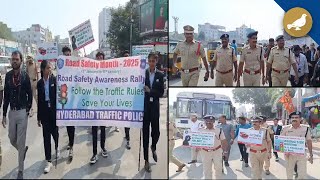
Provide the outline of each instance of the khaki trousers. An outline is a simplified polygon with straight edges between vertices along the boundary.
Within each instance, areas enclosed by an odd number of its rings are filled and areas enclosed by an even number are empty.
[[[262,153],[258,153],[250,152],[250,154],[249,156],[252,168],[251,170],[252,172],[252,179],[262,179],[263,166],[265,158],[267,158],[267,153],[266,151]]]
[[[278,73],[274,71],[273,71],[271,76],[272,78],[272,86],[287,86],[289,76],[289,72],[283,73]]]
[[[181,76],[182,84],[184,87],[195,86],[199,85],[198,84],[198,83],[200,72],[198,69],[197,71],[195,71],[188,73],[181,72]]]
[[[294,169],[295,164],[297,163],[297,167],[298,179],[306,179],[307,173],[307,158],[305,156],[293,155],[289,155],[289,157],[284,156],[287,163],[286,174],[287,172],[287,179],[293,179],[293,175]]]
[[[169,150],[169,160],[173,163],[179,167],[183,165],[184,164],[173,155],[173,151],[175,144],[175,140],[169,140],[169,147],[170,145]]]
[[[213,161],[215,172],[215,179],[221,179],[222,177],[222,149],[220,148],[219,150],[213,151],[208,152],[203,150],[201,150],[201,154],[203,166],[203,170],[204,178],[207,179],[212,179],[212,163]]]
[[[245,72],[243,74],[243,78],[244,86],[260,86],[261,76],[260,72],[259,74],[251,75]]]
[[[215,82],[215,86],[224,86],[224,85],[228,87],[232,87],[233,85],[233,73],[232,71],[226,74],[224,74],[217,72],[216,72],[215,76],[216,80]]]

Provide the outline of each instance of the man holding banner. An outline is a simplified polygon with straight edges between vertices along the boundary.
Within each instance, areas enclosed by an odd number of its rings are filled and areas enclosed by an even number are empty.
[[[164,90],[164,77],[162,73],[158,71],[155,67],[156,63],[157,63],[156,54],[150,53],[148,56],[148,61],[149,67],[146,71],[144,91],[145,91],[144,107],[143,128],[143,146],[145,165],[145,169],[147,172],[151,172],[149,161],[149,152],[148,148],[149,144],[150,124],[151,124],[151,135],[152,139],[151,150],[153,155],[153,159],[157,162],[156,146],[160,136],[159,124],[160,110],[160,105],[159,98],[163,96]]]
[[[259,117],[254,117],[252,120],[253,127],[249,129],[247,130],[249,131],[242,131],[240,128],[238,142],[246,144],[247,149],[249,152],[249,156],[252,168],[252,178],[255,179],[262,179],[263,165],[266,158],[271,158],[271,140],[269,132],[266,128],[261,127],[261,123],[262,119]]]
[[[69,150],[69,158],[72,159],[73,157],[73,148],[74,142],[75,130],[75,126],[67,126],[67,132],[69,140],[68,147],[67,145],[67,150]],[[62,48],[63,55],[66,56],[71,56],[71,49],[68,47],[66,46]]]
[[[92,131],[93,151],[93,155],[90,160],[91,165],[96,163],[98,159],[97,152],[97,145],[98,137],[97,139],[98,132],[98,128],[100,127],[101,132],[100,137],[101,155],[104,157],[108,157],[108,153],[106,149],[105,148],[105,143],[106,137],[105,126],[96,126],[92,126]],[[96,60],[97,60],[101,61],[105,59],[105,57],[104,53],[100,52],[99,51],[96,55]]]
[[[223,167],[221,161],[222,163],[222,156],[223,152],[222,149],[224,150],[224,154],[228,153],[226,150],[227,145],[227,141],[225,137],[225,135],[222,129],[214,127],[215,118],[211,115],[208,115],[202,118],[204,119],[207,128],[199,130],[202,132],[210,132],[214,133],[213,144],[213,148],[202,148],[200,152],[201,152],[201,154],[203,165],[203,170],[204,178],[207,179],[212,179],[212,163],[213,161],[215,171],[215,175],[216,179],[221,179]]]
[[[307,147],[309,152],[309,156],[308,160],[306,157],[306,154],[303,147],[304,154],[299,154],[294,152],[286,153],[285,150],[287,149],[284,150],[285,155],[285,159],[287,162],[286,171],[288,180],[293,178],[294,167],[296,163],[297,164],[297,168],[298,176],[299,179],[305,179],[307,174],[307,160],[313,165],[313,161],[312,142],[311,135],[309,127],[306,125],[302,125],[300,124],[301,120],[301,112],[293,112],[288,116],[291,120],[292,124],[290,125],[284,126],[282,130],[280,135],[282,136],[299,137],[304,137],[306,142]],[[281,150],[281,146],[280,149]]]
[[[126,147],[129,151],[131,149],[130,144],[130,127],[125,127],[125,139],[127,140]],[[123,54],[123,57],[129,57],[130,55],[129,51],[127,50],[125,50]]]

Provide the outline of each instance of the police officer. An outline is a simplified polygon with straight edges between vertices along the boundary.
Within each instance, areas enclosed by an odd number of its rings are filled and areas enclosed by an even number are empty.
[[[209,73],[208,64],[206,58],[205,50],[204,49],[200,42],[196,42],[193,38],[194,38],[194,29],[191,25],[187,25],[183,27],[186,40],[183,42],[179,42],[175,48],[173,56],[174,64],[176,64],[178,55],[179,53],[181,57],[182,69],[181,78],[183,86],[187,87],[190,86],[197,86],[199,78],[200,72],[198,57],[201,56],[204,65],[206,69],[206,73],[204,78],[206,82],[207,81],[209,77]]]
[[[222,46],[218,48],[217,49],[215,53],[213,61],[213,65],[211,68],[211,78],[214,79],[213,71],[215,67],[216,69],[216,78],[215,85],[218,86],[224,86],[222,85],[229,86],[233,86],[233,79],[236,83],[237,81],[237,59],[235,55],[235,50],[231,47],[229,45],[229,35],[227,34],[223,34],[220,38],[222,42]],[[233,65],[235,69],[235,72],[234,70],[235,73],[233,77],[233,74]]]
[[[266,121],[267,119],[268,118],[264,116],[260,116],[261,119],[262,117],[262,122],[261,127],[265,128],[267,129],[270,136],[271,139],[271,137],[274,133],[274,132],[271,127],[271,126],[268,125]],[[270,175],[270,171],[269,170],[270,166],[270,162],[271,156],[270,158],[266,157],[264,163],[264,167],[266,175]]]
[[[283,35],[281,35],[276,38],[277,44],[277,46],[273,47],[271,50],[268,61],[267,66],[267,80],[269,77],[270,72],[272,69],[272,76],[271,74],[272,84],[274,86],[286,86],[289,78],[289,72],[290,66],[292,66],[295,74],[295,78],[294,79],[297,83],[299,80],[298,71],[296,63],[294,56],[289,48],[284,47],[285,44]]]
[[[176,127],[174,123],[175,122],[167,122],[170,124],[168,124],[169,144],[169,158],[171,162],[178,166],[178,170],[175,172],[179,172],[182,171],[183,167],[187,166],[186,165],[176,158],[172,153],[175,146],[175,135],[176,135],[178,131],[178,133],[182,139],[181,135],[182,136],[180,132]]]
[[[39,79],[38,72],[38,67],[34,60],[33,56],[32,55],[28,55],[26,58],[27,62],[26,63],[26,70],[30,78],[31,88],[32,88],[33,98],[35,99],[36,103],[38,103],[37,94],[37,83]],[[30,113],[29,117],[32,117],[34,113],[33,110],[33,108],[32,107]]]
[[[205,122],[206,126],[206,128],[199,130],[202,132],[214,132],[215,136],[214,143],[214,147],[211,149],[204,148],[200,151],[202,159],[203,167],[204,178],[207,179],[212,179],[212,160],[213,162],[215,171],[215,175],[216,179],[221,179],[223,167],[222,164],[222,159],[223,149],[225,154],[227,153],[225,149],[226,146],[227,148],[227,143],[223,130],[214,126],[215,119],[212,115],[208,115],[203,118]]]
[[[308,158],[304,155],[305,156],[300,156],[288,154],[285,154],[285,159],[287,163],[286,170],[288,180],[293,178],[294,167],[296,163],[297,164],[297,168],[298,176],[299,179],[305,179],[307,174],[307,160],[312,164],[313,164],[313,159],[312,144],[311,133],[309,128],[308,125],[306,125],[300,124],[302,115],[301,112],[294,112],[289,115],[289,117],[291,120],[292,124],[290,125],[284,126],[280,134],[282,136],[284,136],[305,137],[306,141],[306,144],[309,152],[309,156]]]
[[[262,177],[263,165],[266,158],[271,158],[271,140],[269,132],[266,128],[262,127],[261,124],[262,119],[259,117],[254,117],[252,120],[253,127],[248,129],[262,131],[263,135],[262,145],[258,146],[259,145],[246,145],[247,148],[251,148],[249,150],[249,156],[252,168],[252,179],[262,179]]]
[[[243,76],[244,86],[260,86],[260,81],[262,78],[262,82],[263,86],[265,84],[264,67],[264,50],[262,46],[258,45],[257,44],[257,37],[258,31],[248,33],[247,37],[249,42],[249,46],[248,46],[242,50],[238,72],[237,86],[240,86],[240,76],[242,76],[243,70],[243,65],[244,67],[244,72]]]

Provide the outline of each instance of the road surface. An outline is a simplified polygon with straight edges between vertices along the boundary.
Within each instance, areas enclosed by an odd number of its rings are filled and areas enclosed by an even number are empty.
[[[237,144],[236,143],[232,145],[229,161],[230,166],[226,168],[224,165],[224,179],[251,179],[251,165],[249,159],[249,167],[244,167],[244,163],[240,159],[240,152]],[[177,166],[172,163],[169,163],[169,179],[203,179],[203,166],[201,162],[201,156],[199,153],[198,159],[198,163],[186,166],[182,172],[176,173]],[[271,164],[270,169],[271,174],[267,176],[263,172],[263,179],[287,179],[286,174],[286,163],[283,154],[279,153],[280,162],[275,162],[275,158],[273,156],[270,163]],[[307,165],[307,179],[319,179],[320,175],[319,167],[320,159],[320,141],[314,141],[313,147],[314,161],[312,165],[308,162]],[[185,163],[189,162],[191,159],[191,153],[190,148],[184,147],[182,145],[182,140],[176,140],[176,145],[173,154]],[[213,168],[213,174],[214,172],[214,166]]]
[[[161,98],[160,131],[160,139],[157,146],[158,162],[154,162],[151,151],[149,152],[152,172],[147,174],[143,168],[144,164],[142,146],[141,142],[141,162],[140,171],[138,171],[139,153],[139,129],[131,129],[130,133],[131,139],[131,150],[127,150],[125,147],[126,140],[124,138],[124,128],[120,128],[120,132],[115,132],[114,127],[110,128],[106,128],[106,148],[109,153],[109,158],[104,158],[99,155],[99,159],[96,164],[90,165],[89,161],[92,156],[92,136],[88,131],[89,127],[76,127],[75,143],[74,148],[74,158],[70,164],[67,160],[67,152],[66,147],[68,140],[67,132],[65,127],[61,127],[59,131],[60,135],[59,144],[61,151],[61,157],[58,161],[57,169],[53,168],[47,175],[43,173],[46,162],[45,161],[42,132],[42,129],[37,126],[36,114],[28,120],[27,143],[29,149],[26,156],[25,165],[24,178],[41,179],[107,179],[105,178],[120,179],[126,178],[131,179],[145,179],[156,178],[167,179],[168,176],[167,171],[168,164],[167,159],[167,132],[166,128],[167,114],[167,98]],[[1,126],[0,134],[2,150],[2,165],[0,173],[1,179],[16,179],[18,169],[17,152],[10,143],[8,137],[8,131]],[[98,152],[100,152],[100,144],[98,141]],[[53,148],[51,153],[54,153]]]

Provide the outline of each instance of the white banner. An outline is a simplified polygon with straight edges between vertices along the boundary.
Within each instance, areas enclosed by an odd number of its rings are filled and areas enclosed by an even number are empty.
[[[58,88],[57,95],[57,126],[106,126],[131,127],[142,128],[144,106],[144,97],[145,69],[146,64],[145,60],[141,60],[139,56],[105,60],[100,61],[87,58],[75,57],[59,56],[57,63],[57,84]]]
[[[305,154],[305,137],[284,136],[277,135],[275,135],[274,138],[274,151],[288,154],[303,155]]]
[[[258,130],[247,129],[239,128],[238,143],[244,144],[255,145],[261,146],[265,131],[261,130],[260,131]]]
[[[69,35],[71,43],[72,49],[74,50],[78,50],[95,41],[94,40],[94,39],[91,25],[90,20],[88,20],[81,24],[69,31]]]
[[[206,148],[211,149],[209,148],[214,148],[214,141],[215,133],[213,132],[192,132],[188,130],[186,130],[184,131],[183,140],[183,146],[195,147],[198,148]]]

